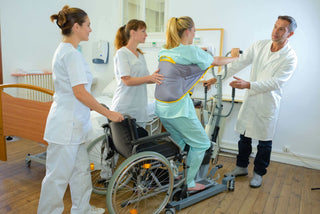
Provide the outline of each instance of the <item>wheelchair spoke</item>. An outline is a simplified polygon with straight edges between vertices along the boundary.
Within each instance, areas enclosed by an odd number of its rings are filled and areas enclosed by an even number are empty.
[[[160,154],[151,152],[143,152],[127,159],[124,163],[120,165],[115,174],[110,182],[107,195],[107,200],[109,212],[113,213],[130,213],[130,210],[135,210],[139,213],[159,213],[167,203],[171,196],[173,185],[173,174],[168,161]],[[153,155],[142,156],[150,153]]]
[[[98,194],[105,195],[107,191],[107,186],[110,180],[113,173],[113,168],[115,164],[114,161],[115,163],[114,157],[111,157],[111,158],[107,160],[103,160],[103,156],[104,157],[102,148],[107,146],[106,145],[106,137],[107,136],[103,135],[94,140],[89,144],[87,148],[90,166],[91,174],[92,186],[93,192]]]

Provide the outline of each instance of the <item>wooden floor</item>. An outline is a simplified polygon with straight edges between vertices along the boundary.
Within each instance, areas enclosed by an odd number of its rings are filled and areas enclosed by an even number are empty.
[[[249,187],[249,183],[252,176],[252,164],[250,164],[248,176],[236,178],[235,187],[235,192],[224,192],[181,211],[176,213],[183,214],[242,214],[257,213],[273,214],[277,213],[282,214],[320,214],[320,190],[311,190],[311,188],[320,188],[320,171],[280,163],[272,162],[269,167],[267,175],[265,175],[261,188],[254,189]],[[41,182],[45,174],[45,166],[32,161],[30,169],[25,166],[25,157],[27,153],[31,153],[36,154],[46,149],[36,143],[24,140],[19,141],[7,143],[8,155],[8,161],[4,162],[0,161],[0,213],[15,214],[36,214],[40,191]],[[235,158],[220,156],[219,163],[225,166],[218,171],[221,175],[220,182],[224,173],[234,168]],[[92,194],[91,203],[99,207],[106,208],[105,197],[100,195]],[[70,213],[71,203],[69,189],[65,195],[64,201],[65,205],[65,213]]]

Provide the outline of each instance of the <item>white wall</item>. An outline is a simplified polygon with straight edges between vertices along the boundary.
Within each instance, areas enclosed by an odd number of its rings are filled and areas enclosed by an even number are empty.
[[[83,9],[88,13],[93,31],[90,35],[89,42],[85,42],[81,43],[84,56],[90,64],[93,72],[99,79],[98,83],[95,89],[96,93],[102,89],[113,78],[113,42],[116,30],[120,25],[119,10],[120,1],[106,0],[94,0],[90,1],[82,0],[64,0],[54,1],[32,0],[13,0],[7,1],[1,0],[0,4],[2,49],[3,65],[3,75],[4,83],[13,83],[17,80],[10,75],[18,68],[25,70],[51,70],[51,62],[53,54],[55,50],[62,38],[60,30],[56,24],[51,22],[49,17],[61,10],[63,6],[67,4],[72,7],[78,7]],[[99,40],[106,40],[110,41],[110,57],[109,64],[101,65],[91,63],[92,59],[92,43]]]
[[[224,53],[230,50],[234,47],[239,47],[245,49],[252,43],[257,40],[270,38],[273,26],[276,20],[278,15],[291,15],[296,19],[298,26],[294,36],[290,38],[290,42],[298,57],[298,66],[292,78],[285,86],[277,129],[273,143],[273,150],[272,159],[284,162],[297,164],[320,169],[319,161],[320,143],[319,129],[320,125],[320,87],[317,76],[319,72],[320,62],[320,55],[317,49],[320,47],[320,41],[318,36],[320,32],[319,20],[320,20],[320,0],[308,0],[304,1],[294,0],[245,0],[241,1],[235,0],[201,0],[197,1],[191,0],[171,0],[169,15],[177,17],[187,15],[193,18],[197,28],[208,28],[221,27],[225,29],[224,46]],[[231,148],[236,148],[238,136],[233,130],[239,106],[236,106],[236,110],[231,117],[227,119],[222,139],[222,145]],[[291,153],[283,153],[282,149],[285,145],[289,146]],[[227,108],[228,104],[224,107]]]
[[[93,95],[99,95],[105,86],[112,80],[114,75],[113,66],[113,57],[115,52],[113,44],[116,33],[121,24],[120,7],[121,2],[112,0],[95,0],[89,1],[85,0],[81,0],[83,5],[82,9],[84,9],[88,14],[90,18],[92,30],[90,37],[88,42],[84,42],[81,44],[84,56],[90,64],[93,72],[94,76],[98,78],[97,86],[92,90]],[[92,64],[92,51],[93,47],[92,44],[96,41],[100,40],[105,40],[109,41],[109,45],[110,49],[109,54],[109,64]]]
[[[320,97],[320,86],[317,82],[317,73],[320,66],[318,47],[320,47],[318,36],[320,32],[318,21],[320,20],[320,0],[301,1],[297,0],[223,0],[169,0],[169,17],[189,15],[193,18],[197,28],[206,28],[221,27],[225,29],[224,46],[224,54],[233,47],[239,47],[245,50],[253,41],[270,38],[272,29],[278,15],[289,14],[297,20],[298,26],[294,36],[290,40],[293,47],[298,55],[299,63],[294,75],[285,87],[277,130],[274,140],[272,159],[320,169],[319,153],[320,149],[320,139],[318,132],[320,125],[320,101],[316,98]],[[10,74],[18,68],[27,69],[43,69],[50,70],[52,56],[61,39],[60,32],[57,26],[49,20],[50,15],[57,13],[66,3],[72,7],[80,7],[88,13],[91,20],[93,32],[91,33],[89,42],[81,43],[83,52],[88,62],[91,62],[91,43],[97,40],[105,39],[110,41],[110,60],[108,65],[94,65],[90,63],[93,72],[99,79],[95,93],[99,93],[104,86],[113,78],[113,42],[116,31],[121,23],[120,0],[63,0],[55,1],[33,0],[0,0],[0,13],[4,82],[9,84],[16,81]],[[222,138],[222,145],[231,148],[236,148],[238,138],[238,134],[233,131],[235,121],[240,104],[237,105],[230,118],[226,119],[224,132]],[[282,153],[283,145],[288,145],[292,153]],[[224,107],[228,109],[228,103]]]

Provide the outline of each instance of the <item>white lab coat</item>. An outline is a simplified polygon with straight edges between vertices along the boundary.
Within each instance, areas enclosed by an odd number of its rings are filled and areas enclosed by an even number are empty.
[[[251,88],[246,91],[245,97],[239,113],[235,129],[240,133],[251,138],[261,140],[272,140],[274,134],[279,111],[283,87],[284,83],[290,79],[296,67],[297,62],[297,58],[295,53],[288,43],[280,50],[276,52],[271,52],[272,40],[264,40],[253,43],[239,58],[228,66],[228,74],[227,78],[233,75],[247,66],[251,64],[252,65],[251,69],[250,80]]]
[[[120,78],[124,76],[139,77],[150,75],[145,60],[144,55],[139,53],[139,57],[135,56],[127,47],[123,47],[117,51],[114,60],[114,68],[115,76],[117,81],[117,85],[112,102],[111,110],[119,112],[123,114],[128,115],[135,118],[138,123],[143,123],[148,121],[148,104],[147,91],[146,84],[144,84],[133,86],[126,86]]]

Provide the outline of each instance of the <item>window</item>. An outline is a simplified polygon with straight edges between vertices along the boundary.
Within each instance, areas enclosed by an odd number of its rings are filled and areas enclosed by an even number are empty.
[[[148,32],[164,32],[165,30],[166,12],[166,8],[167,0],[123,0],[123,24],[127,23],[130,19],[140,19],[145,21],[148,27]]]

